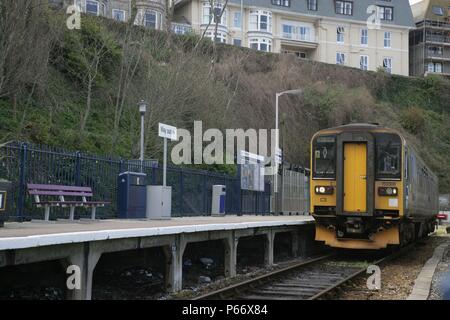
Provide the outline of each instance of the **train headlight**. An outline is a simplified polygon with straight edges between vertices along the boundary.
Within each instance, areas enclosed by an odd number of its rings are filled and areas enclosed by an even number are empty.
[[[334,190],[335,189],[331,186],[316,186],[315,189],[315,193],[321,195],[329,195],[333,194]]]
[[[381,196],[397,196],[398,194],[398,188],[394,187],[379,187],[378,190],[378,195]]]

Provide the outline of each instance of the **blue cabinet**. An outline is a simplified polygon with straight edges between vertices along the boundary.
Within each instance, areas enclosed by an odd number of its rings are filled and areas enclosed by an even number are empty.
[[[124,219],[137,219],[146,217],[146,193],[147,177],[145,173],[125,172],[118,175],[118,192],[117,199],[118,217]]]

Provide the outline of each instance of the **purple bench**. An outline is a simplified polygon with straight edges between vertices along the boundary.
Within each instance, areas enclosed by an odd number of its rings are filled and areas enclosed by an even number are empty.
[[[91,219],[95,220],[96,209],[99,207],[103,207],[111,202],[106,201],[89,201],[87,200],[93,196],[92,188],[88,187],[58,185],[36,184],[29,183],[27,185],[28,193],[34,197],[34,204],[39,208],[45,208],[45,215],[44,217],[45,221],[49,221],[50,217],[50,207],[70,207],[70,220],[74,220],[75,210],[76,207],[84,207],[91,208]]]

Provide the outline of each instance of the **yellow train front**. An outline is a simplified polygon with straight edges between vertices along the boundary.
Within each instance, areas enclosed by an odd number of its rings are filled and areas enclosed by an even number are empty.
[[[332,247],[355,249],[381,249],[391,245],[403,245],[426,235],[434,230],[439,203],[438,194],[438,179],[401,135],[394,130],[374,124],[352,124],[318,131],[311,140],[311,179],[310,188],[311,204],[310,211],[316,221],[316,239]]]

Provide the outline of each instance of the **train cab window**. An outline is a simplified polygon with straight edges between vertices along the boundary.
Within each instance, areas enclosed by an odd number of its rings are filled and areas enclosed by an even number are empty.
[[[336,166],[335,162],[336,154],[336,144],[334,136],[321,136],[317,137],[314,143],[313,153],[314,165],[313,178],[327,178],[331,179],[335,178],[335,172]]]
[[[401,179],[401,140],[397,135],[393,134],[376,134],[376,175],[377,179],[391,179],[389,178],[397,179]]]

